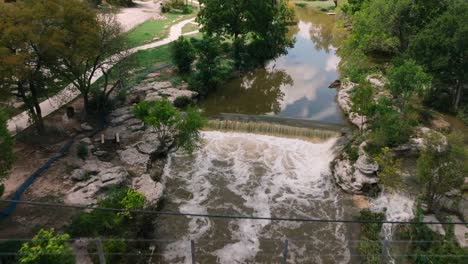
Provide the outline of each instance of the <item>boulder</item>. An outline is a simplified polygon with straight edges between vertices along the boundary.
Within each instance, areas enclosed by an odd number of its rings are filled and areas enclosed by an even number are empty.
[[[92,131],[93,129],[93,127],[87,123],[82,123],[81,126],[80,126],[83,131]]]
[[[116,117],[118,117],[124,115],[130,114],[131,108],[132,107],[127,106],[126,107],[122,107],[114,110],[111,115],[111,116],[115,118]]]
[[[151,92],[153,93],[148,93],[145,98],[145,101],[152,102],[161,100],[164,98],[158,93],[160,92]]]
[[[92,143],[91,139],[87,137],[81,139],[80,140],[79,142],[84,144],[91,145]]]
[[[71,173],[70,178],[76,181],[81,181],[85,179],[87,174],[87,172],[83,169],[76,169]]]
[[[350,80],[345,80],[347,81],[342,82],[341,87],[338,92],[337,95],[337,102],[340,107],[345,113],[349,113],[351,110],[351,96],[350,92],[353,90],[356,85],[356,84],[349,81]]]
[[[379,74],[373,74],[375,75],[370,75],[366,77],[366,81],[373,85],[374,86],[379,88],[383,88],[385,86],[385,82],[386,82],[383,76]]]
[[[65,198],[65,203],[69,204],[84,205],[91,205],[96,204],[99,194],[112,186],[124,184],[127,180],[128,176],[128,172],[122,167],[118,166],[107,169],[102,170],[99,174],[93,176],[85,182],[81,182],[75,185],[68,193]]]
[[[356,162],[355,161],[354,167],[360,171],[364,174],[366,174],[371,175],[376,173],[379,169],[379,165],[371,158],[367,155],[360,155]]]
[[[431,125],[436,131],[443,132],[449,132],[451,129],[451,125],[447,121],[442,118],[438,118],[431,121]]]
[[[336,182],[344,191],[355,194],[363,194],[363,188],[367,185],[373,185],[379,182],[379,179],[375,175],[371,175],[362,173],[359,169],[357,169],[352,165],[350,160],[346,159],[336,160],[333,169],[333,174]]]
[[[464,248],[468,248],[468,228],[466,225],[458,224],[454,226],[455,240],[460,247]],[[463,222],[456,216],[452,215],[451,218],[452,222]]]
[[[160,183],[155,181],[151,178],[149,174],[144,174],[139,177],[134,178],[132,181],[132,188],[139,192],[145,196],[146,201],[149,205],[156,206],[163,194],[163,185]]]
[[[338,79],[334,81],[329,85],[329,88],[339,88],[341,85],[341,81]]]
[[[427,224],[427,227],[434,232],[439,234],[440,235],[445,236],[445,230],[444,228],[439,222],[435,216],[435,215],[430,214],[432,215],[424,215],[423,220],[423,222],[435,222],[439,224]]]
[[[118,151],[121,160],[129,171],[136,175],[141,175],[146,173],[147,171],[150,160],[150,155],[139,152],[137,148],[133,146],[132,146],[123,151]]]
[[[82,169],[91,174],[97,174],[104,170],[114,167],[114,165],[110,163],[106,162],[103,162],[95,158],[90,158],[86,160],[84,165],[80,167],[82,168]]]
[[[130,114],[125,114],[111,119],[111,126],[117,126],[122,124],[126,121],[132,118],[133,118],[133,114],[128,113]]]

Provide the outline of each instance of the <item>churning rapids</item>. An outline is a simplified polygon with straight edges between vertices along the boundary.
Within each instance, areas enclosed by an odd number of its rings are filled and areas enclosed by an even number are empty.
[[[178,153],[171,156],[166,167],[164,178],[169,200],[165,206],[165,211],[178,211],[186,213],[241,215],[252,215],[262,217],[318,218],[329,219],[341,219],[343,214],[343,208],[340,204],[341,193],[334,185],[330,177],[329,164],[333,158],[333,148],[336,138],[317,144],[296,140],[249,134],[213,132],[204,132],[205,143],[204,147],[191,156]],[[191,263],[190,242],[193,238],[196,244],[196,255],[199,263],[271,263],[280,261],[283,248],[282,239],[289,239],[289,260],[293,263],[348,263],[350,255],[345,237],[346,227],[340,224],[325,224],[269,221],[265,220],[184,218],[161,217],[157,228],[165,230],[167,238],[171,233],[177,240],[165,246],[164,255],[166,263]]]

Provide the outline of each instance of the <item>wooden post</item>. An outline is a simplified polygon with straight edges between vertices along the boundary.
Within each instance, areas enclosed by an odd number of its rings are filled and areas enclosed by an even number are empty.
[[[116,133],[116,142],[119,143],[120,143],[120,138],[119,133]]]
[[[104,144],[105,143],[105,139],[104,134],[101,134],[101,144]]]
[[[106,264],[105,256],[104,256],[102,244],[100,239],[99,237],[96,241],[96,244],[99,257],[99,263],[102,264]]]
[[[282,264],[286,264],[287,260],[288,252],[288,242],[287,238],[284,242],[283,255]]]
[[[193,240],[190,241],[191,245],[191,252],[192,264],[196,264],[195,255],[195,245]]]

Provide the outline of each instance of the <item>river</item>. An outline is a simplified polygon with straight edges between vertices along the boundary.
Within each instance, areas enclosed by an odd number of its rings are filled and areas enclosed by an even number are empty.
[[[250,215],[258,217],[313,218],[322,219],[348,219],[357,212],[349,197],[334,185],[330,171],[330,163],[334,157],[335,138],[312,143],[300,140],[250,134],[211,131],[203,132],[204,146],[192,155],[177,153],[170,155],[164,172],[165,198],[161,210],[185,213],[226,215]],[[298,24],[289,31],[296,39],[296,44],[287,54],[269,62],[265,69],[258,69],[240,78],[233,80],[201,102],[201,107],[210,115],[229,113],[276,116],[314,120],[331,123],[346,124],[346,119],[335,102],[336,90],[328,88],[329,84],[339,77],[337,66],[340,60],[335,51],[344,34],[335,27],[335,17],[307,8],[296,8]],[[157,238],[162,240],[158,246],[161,256],[157,263],[191,263],[193,251],[197,263],[281,263],[286,239],[288,241],[288,263],[347,263],[352,262],[356,226],[333,223],[313,223],[264,220],[199,218],[160,216],[157,222]],[[191,249],[191,239],[195,247]]]

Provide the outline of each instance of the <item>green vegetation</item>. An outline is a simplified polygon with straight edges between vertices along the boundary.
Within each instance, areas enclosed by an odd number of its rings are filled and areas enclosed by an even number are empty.
[[[388,148],[386,147],[381,150],[381,152],[375,159],[380,168],[377,174],[378,178],[381,180],[382,186],[390,189],[391,190],[399,190],[402,186],[401,176],[402,170],[402,161],[399,159],[395,159],[393,152]]]
[[[19,252],[19,264],[75,264],[75,259],[72,248],[67,244],[70,237],[68,234],[56,235],[54,233],[54,229],[46,230],[41,229],[37,235],[33,238],[31,242],[23,244]]]
[[[133,0],[106,0],[107,2],[107,3],[118,6],[126,7],[130,7],[136,5],[133,2]]]
[[[168,13],[163,16],[166,16],[166,19],[160,20],[154,20],[154,19],[146,21],[128,32],[124,34],[125,46],[128,48],[136,47],[163,39],[167,37],[169,33],[170,27],[179,22],[194,16],[192,15],[186,15],[179,13]]]
[[[173,43],[171,47],[173,61],[177,66],[179,73],[184,74],[190,73],[192,69],[192,64],[196,58],[195,49],[189,40],[181,36],[178,40]]]
[[[206,123],[206,119],[202,115],[199,109],[192,107],[188,107],[184,114],[175,108],[171,103],[166,100],[162,100],[160,101],[156,101],[152,106],[149,102],[143,101],[133,107],[133,112],[135,117],[143,121],[146,126],[150,126],[157,131],[159,141],[162,146],[170,148],[175,147],[191,153],[198,148],[202,138],[201,137],[200,131]],[[174,145],[166,145],[171,142]],[[170,141],[174,138],[174,142]]]
[[[382,223],[367,223],[362,225],[359,240],[358,249],[359,253],[363,256],[364,263],[369,264],[376,264],[380,263],[382,253],[381,240],[381,233]],[[361,211],[358,220],[365,221],[384,221],[384,213],[374,213],[366,209]]]
[[[10,135],[6,125],[8,116],[4,113],[2,109],[0,109],[0,197],[3,193],[3,186],[1,183],[4,178],[8,175],[14,160],[13,145],[13,141]]]
[[[400,230],[399,235],[402,239],[415,242],[410,242],[410,247],[411,253],[410,258],[417,264],[425,264],[434,263],[441,264],[446,263],[461,264],[466,262],[464,257],[460,257],[468,254],[468,249],[463,249],[457,246],[454,240],[454,226],[452,225],[445,226],[446,231],[446,235],[444,236],[438,234],[429,229],[428,225],[417,223],[423,221],[423,215],[422,210],[418,208],[414,219],[412,221],[415,223]],[[421,243],[421,241],[429,241],[432,243]]]
[[[80,143],[77,148],[77,155],[80,159],[84,160],[88,157],[89,153],[89,149],[87,144],[83,143]]]
[[[418,174],[418,179],[423,186],[424,193],[423,196],[428,205],[428,209],[432,211],[438,209],[440,198],[447,192],[459,188],[463,185],[464,178],[468,170],[468,164],[466,164],[467,152],[463,145],[462,136],[453,135],[449,137],[450,149],[445,151],[444,146],[445,143],[439,135],[435,133],[428,133],[425,138],[425,142],[427,142],[427,146],[422,152],[417,162]]]

